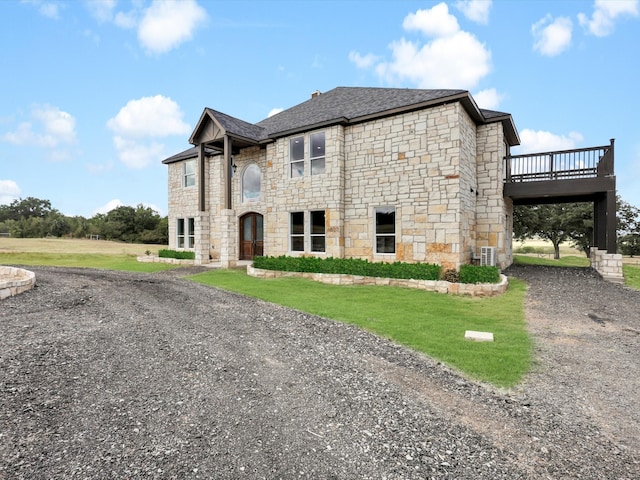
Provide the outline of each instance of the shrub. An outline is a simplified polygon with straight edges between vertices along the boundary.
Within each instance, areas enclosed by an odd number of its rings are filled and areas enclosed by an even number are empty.
[[[459,279],[460,283],[476,284],[477,283],[499,283],[500,279],[500,271],[498,267],[492,266],[462,265],[459,274]]]
[[[453,283],[458,283],[459,281],[459,273],[454,269],[448,269],[444,271],[442,275],[441,280],[446,281]]]
[[[353,275],[405,279],[437,280],[440,278],[441,266],[433,264],[396,262],[392,263],[372,262],[361,259],[343,259],[331,257],[326,258],[310,257],[291,257],[287,256],[271,257],[254,257],[254,267],[262,269],[296,272],[326,273],[347,274]]]
[[[167,258],[184,259],[188,259],[192,260],[195,259],[195,253],[192,251],[181,251],[165,249],[160,249],[158,255],[160,257]]]

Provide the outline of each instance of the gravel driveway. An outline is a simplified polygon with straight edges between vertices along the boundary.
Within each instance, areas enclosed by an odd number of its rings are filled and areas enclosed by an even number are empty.
[[[529,281],[528,320],[536,342],[537,365],[521,386],[507,393],[466,380],[441,364],[358,329],[249,298],[192,283],[179,277],[190,269],[151,274],[36,267],[37,285],[33,290],[0,302],[0,479],[136,478],[207,479],[422,479],[435,478],[468,479],[640,479],[640,405],[640,292],[603,282],[586,270],[557,270],[534,267],[511,268],[507,273]]]

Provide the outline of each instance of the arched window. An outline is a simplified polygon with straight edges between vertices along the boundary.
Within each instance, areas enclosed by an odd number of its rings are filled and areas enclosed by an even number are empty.
[[[242,179],[242,190],[243,202],[254,202],[260,200],[261,188],[261,175],[260,168],[255,164],[250,164],[244,171]]]

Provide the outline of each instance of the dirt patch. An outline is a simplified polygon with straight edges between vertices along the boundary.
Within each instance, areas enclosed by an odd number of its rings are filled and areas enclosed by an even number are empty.
[[[638,364],[637,336],[624,328],[639,329],[630,317],[638,297],[621,296],[631,301],[630,307],[589,311],[620,327],[610,332],[586,315],[579,299],[568,305],[564,294],[555,303],[559,311],[579,309],[574,318],[591,326],[567,324],[557,332],[549,309],[531,306],[532,330],[538,341],[539,364],[522,388],[507,393],[466,380],[439,363],[353,327],[179,279],[182,270],[148,274],[37,267],[37,288],[2,302],[0,320],[0,478],[284,478],[424,479],[639,478],[638,446],[618,422],[638,419],[637,385],[604,373],[614,363],[634,375]],[[547,340],[571,335],[595,347],[593,356],[584,347],[569,351]],[[532,275],[529,300],[544,299]],[[590,371],[599,360],[607,362],[597,379],[590,379]],[[626,417],[615,412],[624,406],[623,397],[628,400]],[[603,282],[588,284],[602,292]]]

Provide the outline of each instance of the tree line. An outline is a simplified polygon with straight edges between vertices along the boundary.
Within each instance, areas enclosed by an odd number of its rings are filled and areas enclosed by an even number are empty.
[[[85,238],[97,236],[102,239],[120,241],[131,243],[141,243],[166,245],[168,241],[168,217],[162,217],[154,210],[141,204],[136,207],[126,206],[121,206],[114,209],[105,214],[98,214],[88,219],[81,216],[65,216],[51,205],[50,201],[32,197],[14,200],[10,205],[0,205],[0,234],[9,234],[13,237],[24,238],[58,237]]]
[[[574,247],[584,252],[587,257],[590,253],[590,247],[593,242],[594,223],[592,203],[567,203],[563,204],[539,205],[523,205],[514,207],[514,238],[518,240],[524,240],[536,237],[550,241],[554,248],[554,257],[558,260],[560,244],[568,242]],[[617,213],[616,217],[618,238],[617,251],[624,255],[636,256],[640,255],[640,209],[624,201],[618,196],[616,201]]]

